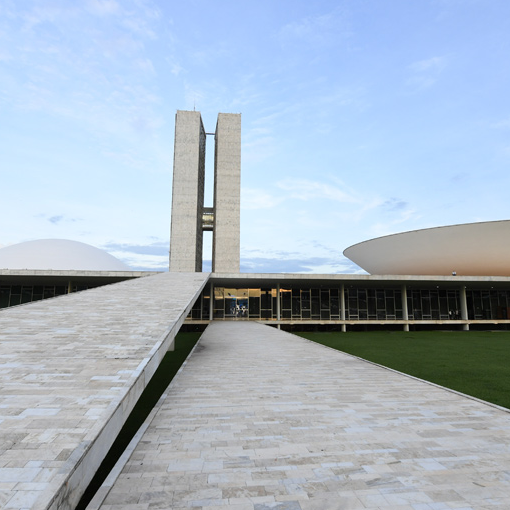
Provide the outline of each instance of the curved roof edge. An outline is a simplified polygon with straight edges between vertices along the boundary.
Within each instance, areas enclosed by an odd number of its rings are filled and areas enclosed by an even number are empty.
[[[52,270],[127,271],[131,271],[131,268],[112,255],[103,250],[82,242],[63,239],[42,239],[18,243],[0,248],[0,268],[7,269]]]
[[[510,276],[510,220],[493,221],[461,224],[428,228],[383,236],[355,244],[344,250],[344,255],[371,274],[420,275],[449,275],[453,274],[477,276]]]
[[[497,220],[493,221],[475,222],[449,225],[444,225],[432,227],[428,227],[421,229],[416,229],[407,231],[388,234],[371,239],[361,241],[350,246],[343,251],[343,254],[347,257],[346,252],[352,248],[380,239],[384,239],[407,234],[443,229],[447,229],[457,227],[466,227],[472,225],[483,225],[487,224],[508,223],[510,222],[510,220]]]

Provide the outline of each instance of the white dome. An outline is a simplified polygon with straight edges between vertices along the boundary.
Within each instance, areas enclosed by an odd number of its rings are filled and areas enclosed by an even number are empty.
[[[510,220],[463,224],[425,229],[407,232],[376,238],[351,246],[344,251],[344,255],[371,274],[386,275],[447,275],[492,276],[510,276]]]
[[[45,239],[24,242],[6,247],[0,249],[0,269],[62,270],[121,271],[131,270],[127,265],[105,251],[81,242],[59,239]]]

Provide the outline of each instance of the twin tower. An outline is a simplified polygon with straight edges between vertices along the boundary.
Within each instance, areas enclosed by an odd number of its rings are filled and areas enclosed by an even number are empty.
[[[219,113],[215,133],[205,133],[200,112],[192,111],[177,111],[176,116],[174,154],[170,254],[169,270],[175,272],[202,272],[203,231],[213,231],[212,271],[219,273],[240,273],[240,179],[241,157],[241,114],[233,114]],[[206,135],[214,135],[215,141],[214,172],[214,195],[212,208],[204,206]]]

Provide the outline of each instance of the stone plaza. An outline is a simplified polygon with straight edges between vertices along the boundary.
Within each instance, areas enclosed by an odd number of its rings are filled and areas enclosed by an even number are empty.
[[[186,363],[160,401],[158,408],[125,465],[118,468],[118,476],[102,494],[103,504],[97,501],[89,509],[109,510],[189,509],[218,510],[320,510],[371,509],[426,510],[507,508],[510,497],[510,416],[509,411],[339,352],[267,326],[243,322],[214,322],[209,326]]]

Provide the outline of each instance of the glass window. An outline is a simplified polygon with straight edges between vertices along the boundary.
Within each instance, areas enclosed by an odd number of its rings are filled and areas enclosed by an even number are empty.
[[[311,292],[311,317],[314,319],[319,319],[320,317],[320,295],[319,290],[320,289],[316,288],[315,289],[311,289],[310,294]]]
[[[190,314],[192,319],[200,320],[201,318],[201,297],[199,297],[192,307],[191,314]]]
[[[261,293],[260,289],[249,289],[249,318],[260,318],[260,299]]]
[[[32,287],[30,286],[23,286],[22,288],[22,292],[21,303],[27,303],[32,301]]]
[[[12,292],[11,291],[9,307],[10,306],[13,306],[21,304],[21,294],[12,294]]]
[[[289,289],[280,289],[281,303],[281,307],[282,311],[285,310],[290,310],[291,308],[291,290]]]
[[[45,299],[50,298],[55,296],[55,287],[53,286],[45,286],[44,289],[43,294],[43,298]]]
[[[261,289],[261,309],[267,310],[268,309],[270,310],[272,306],[271,299],[271,289]]]
[[[329,312],[330,306],[330,298],[329,289],[321,289],[320,295],[321,297],[321,310],[328,310]]]
[[[0,288],[0,308],[8,307],[9,305],[10,291],[10,287],[4,286]]]
[[[331,318],[339,319],[340,315],[339,294],[339,289],[331,289],[330,293],[331,311]]]
[[[301,318],[301,302],[300,289],[292,289],[292,318],[298,319]]]
[[[224,288],[218,287],[214,287],[214,318],[219,319],[224,319]]]
[[[352,288],[349,292],[348,307],[348,318],[358,318],[359,314],[357,295],[355,296],[352,291],[353,290]]]
[[[208,291],[207,294],[203,295],[202,300],[201,319],[205,320],[209,320],[210,318],[210,295]]]
[[[377,310],[376,306],[377,306],[376,292],[375,289],[368,289],[367,292],[367,307],[368,315],[369,319],[376,318]]]
[[[301,303],[302,311],[306,311],[310,312],[311,308],[311,300],[310,298],[311,294],[309,289],[303,289],[301,292]]]
[[[396,290],[394,294],[395,300],[395,306],[397,310],[402,310],[402,293],[400,290]]]
[[[55,295],[65,295],[67,292],[67,287],[63,286],[56,286],[55,289]]]

